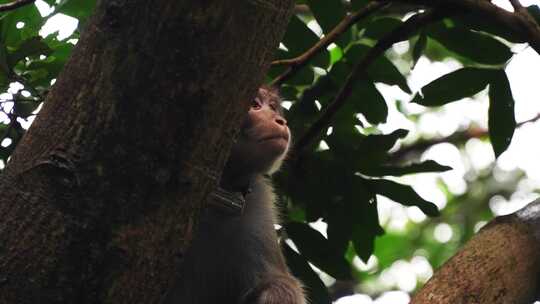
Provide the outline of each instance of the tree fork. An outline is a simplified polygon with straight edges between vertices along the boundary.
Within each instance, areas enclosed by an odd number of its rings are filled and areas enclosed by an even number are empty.
[[[1,178],[0,218],[0,303],[158,303],[172,282],[196,223],[196,216],[208,193],[216,184],[241,120],[267,69],[286,27],[293,5],[292,0],[198,1],[176,0],[114,0],[100,1],[69,61],[49,94],[40,114],[19,144]]]

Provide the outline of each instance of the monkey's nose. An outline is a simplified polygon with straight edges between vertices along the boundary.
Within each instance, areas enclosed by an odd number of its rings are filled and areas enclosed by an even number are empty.
[[[278,116],[275,120],[277,124],[284,126],[286,126],[287,125],[287,121],[283,118],[284,117]]]

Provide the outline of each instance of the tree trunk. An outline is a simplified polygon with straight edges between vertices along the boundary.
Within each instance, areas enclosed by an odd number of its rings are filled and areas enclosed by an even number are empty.
[[[444,264],[412,300],[411,304],[529,304],[535,299],[538,280],[538,271],[540,264],[540,200],[537,200],[516,213],[508,216],[497,218],[491,222],[466,244],[457,254]]]
[[[158,303],[170,285],[195,227],[197,213],[209,192],[216,184],[236,131],[280,41],[292,9],[292,0],[196,1],[180,0],[116,0],[100,1],[69,62],[51,91],[39,116],[18,146],[0,181],[0,303]]]

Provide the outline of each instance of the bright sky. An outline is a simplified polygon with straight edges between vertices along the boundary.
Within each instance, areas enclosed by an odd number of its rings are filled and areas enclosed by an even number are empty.
[[[472,140],[466,146],[467,158],[452,145],[444,144],[435,146],[424,155],[424,159],[433,159],[443,164],[449,165],[455,169],[442,174],[425,174],[403,179],[404,182],[411,184],[425,198],[435,202],[442,209],[446,204],[445,197],[436,187],[436,179],[441,176],[453,192],[462,193],[467,190],[463,175],[468,170],[486,168],[494,159],[493,152],[488,144]],[[540,145],[536,141],[540,133],[540,123],[530,123],[516,130],[511,146],[497,161],[497,165],[504,171],[519,168],[525,171],[529,179],[519,187],[515,195],[508,202],[501,198],[493,198],[490,202],[490,206],[497,215],[512,213],[537,197],[532,191],[540,187]],[[386,133],[401,127],[411,131],[409,141],[413,141],[420,133],[435,136],[448,136],[459,127],[474,122],[480,126],[487,127],[487,95],[480,93],[475,101],[468,99],[448,105],[439,113],[424,114],[418,126],[406,119],[389,103],[390,112],[388,122],[379,128]],[[516,102],[516,121],[521,122],[540,114],[540,103],[537,92],[540,67],[540,56],[524,45],[518,45],[512,50],[517,54],[506,68]],[[425,282],[431,275],[433,271],[423,256],[418,256],[409,261],[398,261],[380,277],[379,283],[397,290],[382,294],[379,298],[373,299],[365,295],[356,295],[339,299],[336,304],[404,304],[410,301],[409,293],[415,288],[417,279]],[[419,222],[427,219],[416,207],[407,208],[380,197],[379,204],[380,221],[386,224],[387,229],[403,229],[408,221]],[[459,68],[459,64],[452,62],[432,62],[422,57],[408,79],[410,87],[415,91],[436,78]],[[43,37],[58,30],[60,39],[68,37],[77,26],[77,20],[67,16],[57,15],[49,19],[41,32]],[[412,98],[395,87],[378,85],[387,101],[394,100],[409,100]],[[435,238],[442,243],[449,241],[453,235],[451,226],[442,222],[435,230]],[[424,108],[417,105],[406,103],[406,109],[411,113],[424,113]],[[43,1],[37,0],[36,5],[44,16],[51,11]],[[356,261],[359,268],[370,269],[378,264],[374,256],[367,265]],[[512,11],[511,6],[507,0],[493,0],[498,5]],[[409,46],[407,42],[395,46],[396,52],[406,52]],[[540,0],[520,0],[523,5],[540,5]],[[326,228],[323,222],[313,225],[324,232]]]

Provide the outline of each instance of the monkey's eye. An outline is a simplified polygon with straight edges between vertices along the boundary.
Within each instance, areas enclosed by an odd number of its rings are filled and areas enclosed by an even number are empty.
[[[254,99],[251,104],[251,108],[254,109],[261,109],[262,107],[262,103],[258,97]]]

